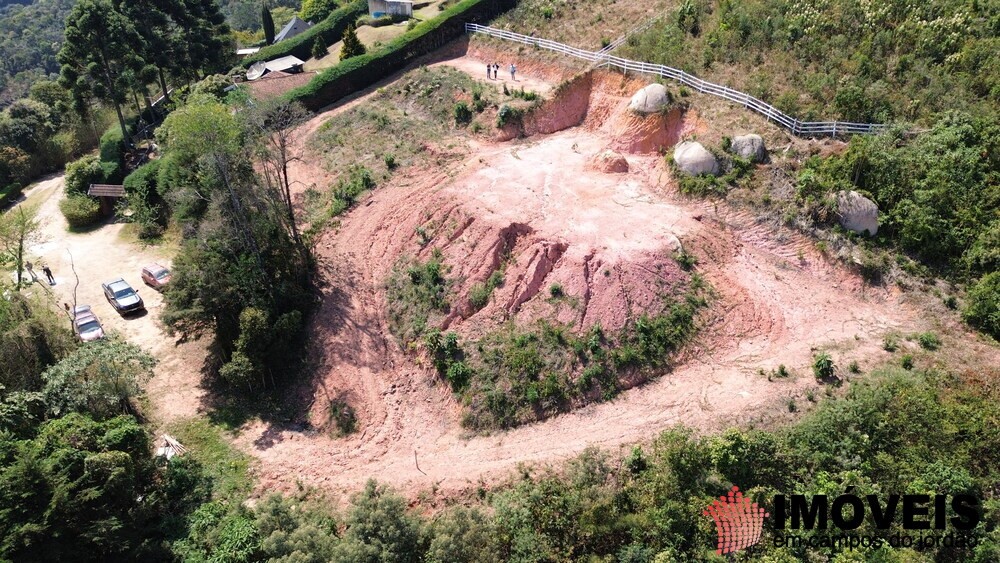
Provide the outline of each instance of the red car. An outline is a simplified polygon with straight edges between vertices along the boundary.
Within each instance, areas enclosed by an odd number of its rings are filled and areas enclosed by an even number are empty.
[[[73,328],[74,332],[79,339],[84,342],[88,342],[98,340],[105,336],[102,326],[99,320],[88,305],[76,306],[74,310]]]
[[[162,290],[169,282],[171,278],[170,271],[164,266],[157,264],[152,264],[142,268],[141,275],[143,282],[155,289]]]

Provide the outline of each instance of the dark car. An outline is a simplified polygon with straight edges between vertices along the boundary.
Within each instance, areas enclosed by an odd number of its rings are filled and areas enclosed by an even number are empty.
[[[73,328],[74,332],[79,339],[84,342],[88,342],[98,340],[105,336],[102,326],[99,320],[87,304],[82,306],[77,306],[74,310]]]
[[[145,310],[143,301],[136,291],[122,278],[117,279],[107,282],[102,285],[106,298],[119,313],[123,314]]]
[[[141,273],[141,277],[144,282],[151,287],[158,290],[162,290],[169,282],[171,278],[171,272],[165,267],[158,264],[151,264],[142,268]]]

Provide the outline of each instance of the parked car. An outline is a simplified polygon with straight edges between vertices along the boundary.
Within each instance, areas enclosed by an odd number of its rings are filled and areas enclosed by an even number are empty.
[[[103,328],[98,318],[89,305],[82,305],[74,308],[73,328],[74,332],[79,339],[84,342],[88,342],[98,340],[105,336]]]
[[[154,289],[161,290],[169,283],[171,276],[170,270],[160,264],[151,264],[142,268],[141,273],[142,281]]]
[[[101,284],[108,302],[121,314],[124,314],[143,310],[145,309],[143,301],[136,291],[122,278],[120,278]]]

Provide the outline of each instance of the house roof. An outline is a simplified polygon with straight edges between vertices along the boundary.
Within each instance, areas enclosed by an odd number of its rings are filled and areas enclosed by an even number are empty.
[[[288,22],[285,26],[274,38],[274,43],[293,37],[309,29],[313,24],[302,20],[297,16],[293,16],[292,20]]]
[[[301,66],[305,64],[304,62],[296,57],[290,55],[272,60],[265,63],[265,67],[269,72],[284,71],[297,66]]]
[[[124,185],[119,185],[95,184],[91,184],[88,190],[88,195],[92,196],[113,197],[125,197]]]
[[[264,100],[277,97],[292,89],[308,84],[316,75],[314,72],[306,72],[295,74],[289,74],[279,71],[275,72],[270,72],[260,79],[246,83],[252,95],[259,100]]]

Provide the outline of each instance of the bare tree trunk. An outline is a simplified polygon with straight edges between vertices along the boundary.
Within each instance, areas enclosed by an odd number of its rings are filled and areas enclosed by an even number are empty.
[[[162,67],[157,67],[159,83],[161,88],[163,99],[163,103],[166,103],[170,101],[169,92]]]

